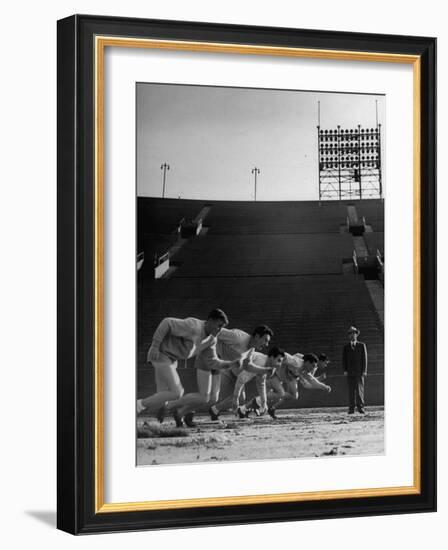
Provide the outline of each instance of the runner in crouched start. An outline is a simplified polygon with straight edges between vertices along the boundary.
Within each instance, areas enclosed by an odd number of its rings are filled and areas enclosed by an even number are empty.
[[[320,377],[314,377],[318,368],[326,368],[329,362],[328,358],[322,354],[322,360],[314,354],[307,354],[303,355],[299,353],[292,355],[285,352],[285,358],[281,365],[267,378],[266,382],[268,394],[268,405],[267,412],[273,419],[277,419],[276,410],[282,403],[286,397],[290,397],[295,400],[299,400],[299,384],[307,389],[322,390],[320,391],[331,392],[331,387],[321,382]],[[259,415],[264,413],[263,399],[259,395],[251,401],[251,407],[255,414]]]
[[[250,410],[244,404],[240,404],[241,396],[244,392],[245,385],[251,380],[255,378],[258,395],[257,407],[258,415],[263,414],[268,410],[267,401],[267,381],[273,378],[278,369],[280,369],[285,358],[285,352],[280,348],[274,347],[269,350],[267,355],[257,352],[252,353],[243,363],[243,371],[238,375],[233,392],[233,409],[240,418],[247,418]]]
[[[222,329],[218,334],[217,341],[205,348],[197,355],[195,364],[198,388],[197,392],[187,394],[179,399],[166,402],[163,409],[159,413],[159,418],[161,422],[167,411],[172,413],[177,426],[181,426],[185,424],[190,427],[196,426],[193,420],[194,412],[205,405],[209,407],[209,413],[212,420],[219,420],[219,413],[216,404],[220,396],[221,385],[226,373],[231,372],[230,377],[236,376],[241,372],[243,359],[248,357],[255,349],[264,349],[268,344],[273,333],[269,327],[263,325],[255,328],[252,335],[238,329]]]
[[[226,410],[232,406],[233,397],[233,393],[236,381],[241,371],[245,368],[242,362],[249,359],[254,351],[261,351],[267,348],[274,332],[266,325],[260,325],[253,330],[251,335],[239,329],[234,329],[230,330],[226,329],[221,332],[218,339],[216,350],[219,358],[225,360],[233,360],[239,362],[227,369],[220,371],[220,382],[219,401],[215,403],[211,402],[209,409],[210,418],[214,421],[219,420],[219,415],[221,411]],[[202,354],[203,359],[211,356],[210,352]],[[240,410],[240,417],[247,417]],[[243,403],[246,395],[242,395]]]
[[[155,371],[156,393],[145,398],[137,400],[137,414],[142,412],[157,413],[158,419],[166,402],[170,400],[176,400],[182,397],[184,392],[177,370],[178,360],[186,359],[196,356],[204,350],[216,344],[216,337],[224,326],[228,324],[228,317],[221,309],[213,309],[205,321],[194,318],[179,319],[175,318],[166,318],[162,320],[154,333],[147,357],[148,362],[152,364]]]
[[[165,402],[164,411],[160,410],[158,418],[161,423],[166,412],[172,412],[177,427],[181,427],[185,424],[189,427],[197,427],[193,420],[193,413],[199,408],[206,405],[211,408],[218,400],[221,382],[221,371],[233,367],[238,370],[241,368],[242,361],[221,360],[217,354],[216,343],[206,349],[196,357],[195,362],[197,386],[198,390],[197,392],[188,393],[179,399]]]

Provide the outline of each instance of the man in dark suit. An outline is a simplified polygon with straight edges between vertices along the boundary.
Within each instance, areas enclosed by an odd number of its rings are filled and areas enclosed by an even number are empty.
[[[356,408],[360,414],[365,414],[364,405],[364,380],[367,373],[367,354],[366,345],[358,340],[360,332],[356,327],[351,326],[348,331],[350,342],[344,346],[342,362],[343,366],[344,374],[347,378],[349,398],[349,414],[353,414]]]

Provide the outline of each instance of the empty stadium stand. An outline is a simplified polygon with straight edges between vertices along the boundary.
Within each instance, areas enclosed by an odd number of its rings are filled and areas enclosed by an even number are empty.
[[[206,222],[210,227],[210,234],[237,234],[250,235],[279,234],[333,233],[338,232],[340,224],[345,223],[346,213],[346,205],[342,203],[318,202],[244,202],[235,210],[235,202],[226,202],[215,203],[211,210]]]
[[[165,244],[171,246],[177,237],[176,230],[179,219],[187,217],[193,219],[207,204],[208,210],[203,222],[207,229],[205,233],[187,240],[174,253],[172,259],[178,267],[170,277],[154,280],[148,272],[139,274],[138,305],[138,397],[154,392],[153,372],[145,361],[153,332],[162,318],[168,316],[205,318],[209,310],[219,306],[229,314],[232,326],[248,331],[264,322],[275,330],[274,342],[291,352],[325,352],[332,360],[329,382],[333,387],[331,395],[303,390],[300,406],[346,405],[345,384],[341,368],[341,354],[348,326],[354,325],[361,329],[361,340],[367,343],[369,355],[369,378],[366,385],[367,404],[384,404],[384,343],[382,322],[363,277],[343,268],[353,255],[353,237],[340,229],[346,222],[348,204],[355,204],[359,215],[363,215],[374,232],[364,234],[367,247],[384,250],[384,233],[374,231],[384,227],[384,208],[381,200],[347,202],[212,202],[183,200],[138,198],[138,241],[146,251],[157,249],[163,253]],[[186,390],[194,388],[194,370],[191,363],[179,367]]]
[[[346,234],[293,234],[233,235],[213,235],[210,231],[205,238],[193,239],[179,252],[177,260],[183,264],[176,273],[176,277],[257,276],[288,275],[330,273],[341,273],[342,258],[352,256],[352,238]],[[229,245],[232,253],[229,255]]]
[[[188,200],[166,199],[138,198],[137,203],[137,213],[138,235],[145,234],[169,234],[173,232],[182,218],[189,219],[194,219],[203,206],[203,201]]]
[[[358,213],[358,217],[365,217],[366,223],[372,227],[374,232],[384,232],[384,201],[381,199],[367,199],[369,200],[353,201],[349,203],[355,205]]]
[[[367,245],[370,254],[375,254],[378,249],[383,257],[384,255],[384,232],[374,232],[370,233],[364,233],[364,239]]]

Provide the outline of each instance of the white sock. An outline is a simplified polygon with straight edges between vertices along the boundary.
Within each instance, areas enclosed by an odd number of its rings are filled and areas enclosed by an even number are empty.
[[[146,407],[145,408],[142,404],[142,399],[138,399],[137,402],[137,414],[141,413]]]

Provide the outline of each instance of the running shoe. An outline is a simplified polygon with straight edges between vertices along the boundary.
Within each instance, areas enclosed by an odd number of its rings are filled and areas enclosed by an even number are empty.
[[[187,413],[184,417],[184,421],[186,425],[187,426],[191,428],[197,427],[197,424],[193,421],[194,415],[194,413],[190,412],[191,413]]]
[[[211,419],[213,421],[218,421],[219,419],[219,411],[213,406],[211,406],[208,411]]]
[[[251,402],[251,408],[255,414],[256,416],[260,416],[260,406],[257,401],[256,397],[254,397]]]
[[[175,421],[176,425],[176,427],[180,428],[185,427],[185,426],[184,422],[182,418],[178,413],[177,409],[176,408],[173,412],[173,417]]]
[[[238,407],[236,412],[238,417],[241,419],[245,419],[249,418],[249,411],[247,410],[243,410],[242,407]]]
[[[165,417],[167,412],[166,405],[165,403],[162,407],[161,406],[157,412],[156,417],[159,422],[159,423],[163,423]]]

